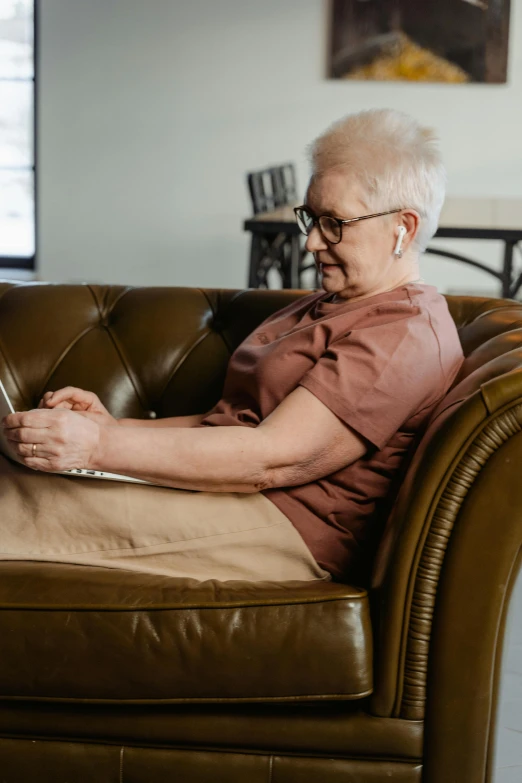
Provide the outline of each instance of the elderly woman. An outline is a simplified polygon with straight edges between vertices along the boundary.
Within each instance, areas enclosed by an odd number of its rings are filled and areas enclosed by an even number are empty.
[[[312,175],[303,206],[296,208],[296,216],[321,275],[323,290],[307,295],[266,319],[231,356],[222,398],[210,412],[196,416],[149,421],[115,420],[93,393],[70,387],[46,394],[37,410],[9,415],[4,421],[5,432],[29,469],[46,472],[85,466],[149,480],[160,487],[45,476],[11,464],[3,469],[17,480],[2,482],[3,529],[0,534],[1,558],[59,561],[131,569],[203,579],[360,579],[380,532],[408,454],[459,370],[464,355],[444,297],[420,279],[418,258],[435,231],[444,196],[445,174],[433,133],[404,114],[382,109],[349,116],[329,129],[311,145]]]

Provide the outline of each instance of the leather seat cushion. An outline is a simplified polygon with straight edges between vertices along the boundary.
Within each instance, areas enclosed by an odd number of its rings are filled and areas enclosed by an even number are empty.
[[[372,640],[367,593],[361,588],[326,582],[201,582],[146,575],[123,570],[17,562],[1,562],[0,571],[0,699],[31,699],[135,703],[277,701],[286,702],[328,699],[360,699],[372,692]]]

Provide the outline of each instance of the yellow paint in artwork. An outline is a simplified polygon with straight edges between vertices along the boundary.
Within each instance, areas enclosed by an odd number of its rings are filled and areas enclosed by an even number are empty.
[[[370,64],[355,68],[343,76],[347,79],[360,80],[405,80],[405,81],[462,83],[470,81],[470,77],[463,69],[413,42],[406,34],[401,33],[399,41],[389,52],[378,57]]]

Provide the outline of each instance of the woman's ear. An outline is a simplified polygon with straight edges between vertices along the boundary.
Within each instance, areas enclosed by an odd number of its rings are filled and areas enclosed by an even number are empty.
[[[411,209],[402,211],[400,215],[401,223],[398,228],[399,233],[397,238],[402,237],[400,248],[403,255],[411,244],[418,232],[420,221],[420,215],[416,210]]]

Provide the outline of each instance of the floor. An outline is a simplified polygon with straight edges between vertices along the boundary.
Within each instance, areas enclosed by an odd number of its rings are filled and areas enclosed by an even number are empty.
[[[498,719],[496,761],[496,767],[493,783],[522,783],[522,572],[521,570],[512,598],[508,619],[506,640],[502,667],[500,701]]]

